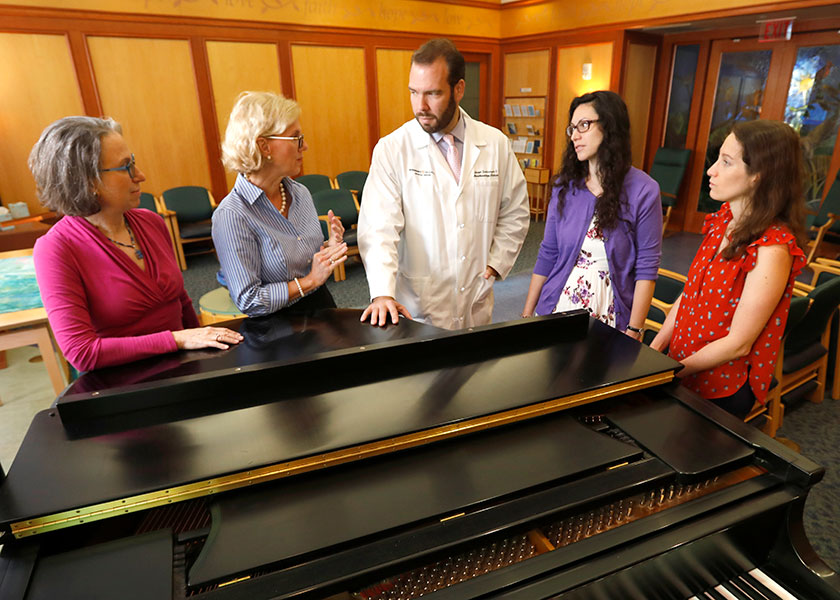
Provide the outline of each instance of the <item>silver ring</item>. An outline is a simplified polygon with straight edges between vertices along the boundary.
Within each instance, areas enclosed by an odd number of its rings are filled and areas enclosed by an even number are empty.
[[[215,341],[218,342],[220,341],[220,334],[217,334],[215,337]]]
[[[331,265],[335,263],[334,259],[332,258],[330,258],[329,261]]]

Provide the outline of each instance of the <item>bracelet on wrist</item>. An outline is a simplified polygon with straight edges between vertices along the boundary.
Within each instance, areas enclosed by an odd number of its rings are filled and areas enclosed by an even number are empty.
[[[642,334],[644,330],[644,328],[637,328],[630,325],[629,325],[625,328],[635,333]]]
[[[304,292],[300,282],[299,281],[297,277],[295,277],[294,280],[295,283],[299,292],[300,298],[304,297]]]

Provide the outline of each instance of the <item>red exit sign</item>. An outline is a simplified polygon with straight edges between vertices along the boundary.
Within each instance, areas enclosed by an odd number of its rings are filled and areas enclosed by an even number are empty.
[[[778,19],[759,22],[760,29],[759,36],[759,42],[766,42],[790,40],[794,18],[787,18],[785,19]]]

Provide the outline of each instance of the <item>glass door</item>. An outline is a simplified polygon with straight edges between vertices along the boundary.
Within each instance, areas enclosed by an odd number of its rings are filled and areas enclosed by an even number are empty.
[[[690,205],[685,217],[684,229],[699,232],[706,214],[719,209],[719,204],[709,197],[707,170],[716,159],[721,144],[735,123],[761,118],[784,120],[797,130],[803,141],[803,152],[807,168],[806,199],[818,206],[828,180],[836,172],[840,157],[837,147],[837,136],[840,125],[840,45],[835,34],[802,34],[787,42],[760,43],[755,40],[721,40],[713,42],[710,53],[695,153],[704,160],[695,160],[686,195]]]
[[[826,45],[804,46],[798,48],[788,90],[783,119],[800,134],[806,173],[805,184],[805,198],[809,208],[817,210],[824,194],[837,141],[840,124],[840,43]]]

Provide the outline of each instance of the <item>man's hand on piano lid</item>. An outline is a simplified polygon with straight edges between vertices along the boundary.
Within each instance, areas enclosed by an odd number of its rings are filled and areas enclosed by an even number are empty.
[[[177,348],[189,350],[205,348],[209,348],[228,349],[230,344],[237,344],[244,339],[242,335],[235,331],[226,328],[216,327],[202,327],[171,332],[175,341]]]
[[[392,297],[386,296],[380,296],[373,299],[372,303],[364,310],[359,321],[364,322],[369,316],[371,325],[379,325],[383,326],[387,324],[389,314],[393,323],[398,324],[400,314],[411,320],[412,317],[406,308]]]

